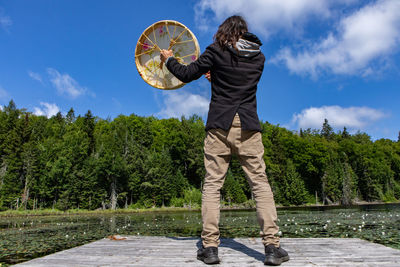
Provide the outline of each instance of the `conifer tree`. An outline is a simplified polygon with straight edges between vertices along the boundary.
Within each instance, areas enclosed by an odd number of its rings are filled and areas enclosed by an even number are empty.
[[[284,198],[285,204],[291,204],[300,205],[304,203],[306,199],[307,193],[304,183],[296,169],[292,161],[289,158],[287,161],[283,187],[280,191],[284,193]]]
[[[328,139],[328,140],[332,138],[333,134],[333,129],[329,124],[327,119],[324,119],[324,122],[322,126],[321,135],[322,136],[326,139]]]
[[[94,136],[95,123],[95,119],[92,114],[90,110],[89,109],[85,115],[84,114],[83,129],[86,133],[89,139],[89,150],[88,152],[89,154],[94,152],[95,143]]]
[[[349,138],[350,136],[349,132],[348,132],[346,127],[344,127],[343,130],[342,134],[342,138]]]
[[[69,124],[74,122],[76,117],[75,118],[75,113],[73,108],[71,107],[66,116],[66,122]]]

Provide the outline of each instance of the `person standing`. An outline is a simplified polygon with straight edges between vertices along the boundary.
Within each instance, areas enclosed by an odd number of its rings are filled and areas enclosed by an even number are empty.
[[[264,150],[259,119],[257,113],[257,106],[256,99],[257,85],[263,72],[265,57],[260,50],[261,42],[256,35],[249,33],[246,21],[240,16],[231,16],[220,25],[214,37],[214,41],[197,60],[186,66],[178,62],[171,50],[161,50],[160,58],[170,72],[184,83],[188,83],[199,78],[204,74],[210,80],[212,93],[206,126],[207,133],[204,142],[204,163],[206,172],[202,192],[202,215],[203,229],[201,234],[202,246],[197,253],[197,258],[207,264],[215,264],[220,262],[218,255],[218,247],[220,243],[219,219],[220,215],[220,192],[228,169],[232,154],[237,155],[253,193],[256,203],[256,213],[260,228],[260,233],[265,249],[265,265],[279,265],[283,262],[289,260],[289,255],[279,244],[276,208],[272,192],[265,171]]]

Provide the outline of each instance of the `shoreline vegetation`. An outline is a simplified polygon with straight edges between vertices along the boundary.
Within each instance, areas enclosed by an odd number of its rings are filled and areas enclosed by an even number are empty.
[[[188,206],[182,207],[162,207],[140,208],[122,208],[113,210],[109,209],[104,210],[102,209],[95,210],[77,209],[65,210],[65,211],[54,209],[21,210],[8,210],[0,212],[0,217],[38,216],[68,215],[95,215],[102,214],[100,215],[111,214],[145,213],[158,212],[174,212],[201,211],[201,206],[195,205],[192,207]],[[284,209],[318,208],[328,208],[341,207],[345,208],[369,205],[400,204],[400,201],[388,202],[377,201],[373,202],[359,201],[349,205],[342,205],[338,203],[326,205],[312,203],[303,205],[289,206],[276,205],[277,210]],[[240,210],[248,210],[255,209],[255,203],[252,203],[248,205],[233,204],[235,205],[221,205],[221,211]]]
[[[117,210],[117,212],[168,209],[179,210],[184,207],[199,208],[201,204],[201,191],[205,177],[203,148],[206,135],[204,121],[199,116],[159,119],[153,116],[121,115],[113,119],[104,119],[94,116],[90,110],[83,116],[76,116],[72,107],[66,115],[58,113],[50,118],[33,114],[25,109],[18,109],[12,100],[0,110],[0,212],[14,210],[16,214],[47,213],[67,211],[69,213]],[[400,134],[397,141],[386,139],[372,140],[368,134],[360,132],[350,133],[346,128],[336,133],[325,118],[320,129],[301,129],[294,131],[266,122],[261,122],[264,157],[268,179],[274,194],[275,203],[280,206],[325,205],[337,204],[346,206],[362,202],[369,203],[378,202],[387,203],[400,201]],[[221,192],[221,203],[223,208],[254,208],[254,198],[238,158],[233,155]]]

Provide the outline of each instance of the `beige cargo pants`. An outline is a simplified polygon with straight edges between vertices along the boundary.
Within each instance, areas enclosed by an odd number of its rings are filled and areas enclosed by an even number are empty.
[[[237,113],[228,132],[221,129],[213,129],[208,131],[204,143],[204,161],[206,172],[202,195],[202,216],[203,228],[201,236],[204,247],[217,246],[220,244],[220,234],[218,225],[220,216],[220,192],[228,169],[232,154],[236,154],[239,159],[253,193],[256,202],[257,218],[261,229],[260,234],[264,245],[273,244],[279,247],[279,238],[277,235],[279,229],[276,223],[277,215],[273,195],[265,171],[265,163],[263,158],[264,148],[260,132],[254,131],[246,131],[242,130],[239,116]]]

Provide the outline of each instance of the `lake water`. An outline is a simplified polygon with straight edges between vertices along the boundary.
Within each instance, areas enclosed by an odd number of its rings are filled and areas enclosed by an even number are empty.
[[[186,212],[163,212],[141,213],[74,215],[40,216],[0,217],[0,263],[6,264],[12,264],[80,245],[112,235],[144,235],[167,236],[200,236],[201,228],[201,212]],[[356,237],[400,249],[400,204],[385,204],[383,205],[366,205],[350,207],[326,207],[286,208],[278,209],[279,226],[282,237]],[[255,211],[251,210],[221,211],[220,231],[222,237],[259,237],[259,231]]]

